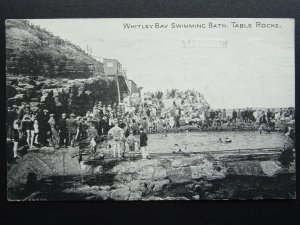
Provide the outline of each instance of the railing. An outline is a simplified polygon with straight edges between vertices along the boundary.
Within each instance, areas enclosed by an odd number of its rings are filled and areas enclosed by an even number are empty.
[[[252,154],[269,154],[271,155],[280,153],[282,151],[282,147],[275,147],[271,148],[266,148],[238,149],[221,150],[215,151],[211,151],[191,152],[185,152],[175,153],[171,152],[163,153],[154,153],[149,152],[150,157],[151,156],[188,156],[198,154],[226,154],[235,153],[241,155],[245,153]],[[106,159],[112,159],[114,158],[110,155],[105,155],[104,158]],[[100,159],[94,158],[96,159],[92,159],[84,160],[85,161],[93,161],[102,160],[104,159]],[[138,156],[142,155],[138,152],[136,152],[132,154],[136,156],[138,155]],[[80,153],[82,156],[90,154],[86,152],[87,153]],[[120,158],[115,158],[118,159]]]

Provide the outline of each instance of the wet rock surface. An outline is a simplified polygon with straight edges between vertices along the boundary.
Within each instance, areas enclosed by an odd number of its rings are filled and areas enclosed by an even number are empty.
[[[285,168],[272,156],[269,161],[254,155],[249,162],[247,156],[221,155],[212,155],[196,154],[188,156],[180,156],[176,155],[148,160],[135,159],[135,161],[108,159],[95,162],[79,162],[77,158],[69,156],[76,152],[76,147],[62,150],[56,150],[49,148],[43,148],[36,152],[31,152],[17,160],[16,164],[12,165],[8,173],[8,188],[10,200],[22,199],[26,197],[17,191],[25,188],[31,173],[35,173],[37,181],[31,191],[38,190],[40,197],[49,200],[133,200],[187,200],[220,199],[253,199],[278,198],[295,198],[295,167]],[[26,192],[28,197],[32,193]]]

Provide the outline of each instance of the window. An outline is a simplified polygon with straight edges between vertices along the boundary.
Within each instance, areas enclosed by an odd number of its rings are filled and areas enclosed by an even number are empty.
[[[107,65],[107,67],[113,67],[113,63],[112,62],[108,62]]]

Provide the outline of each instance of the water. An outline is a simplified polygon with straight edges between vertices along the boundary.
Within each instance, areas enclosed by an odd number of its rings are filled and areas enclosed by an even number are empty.
[[[214,151],[237,149],[265,148],[270,148],[281,147],[285,144],[292,144],[291,139],[287,138],[283,133],[275,132],[259,134],[257,131],[227,131],[225,132],[189,132],[175,133],[153,134],[148,134],[148,151],[151,153],[168,153],[173,151],[175,144],[178,144],[181,149],[184,150],[186,145],[186,151],[189,152]],[[221,143],[218,141],[220,137],[223,141],[227,137],[233,141],[230,143]]]

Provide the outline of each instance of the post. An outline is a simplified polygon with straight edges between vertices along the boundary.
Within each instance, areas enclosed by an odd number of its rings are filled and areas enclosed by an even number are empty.
[[[117,85],[118,97],[118,103],[122,102],[121,101],[120,90],[119,85],[118,76],[116,76]]]

